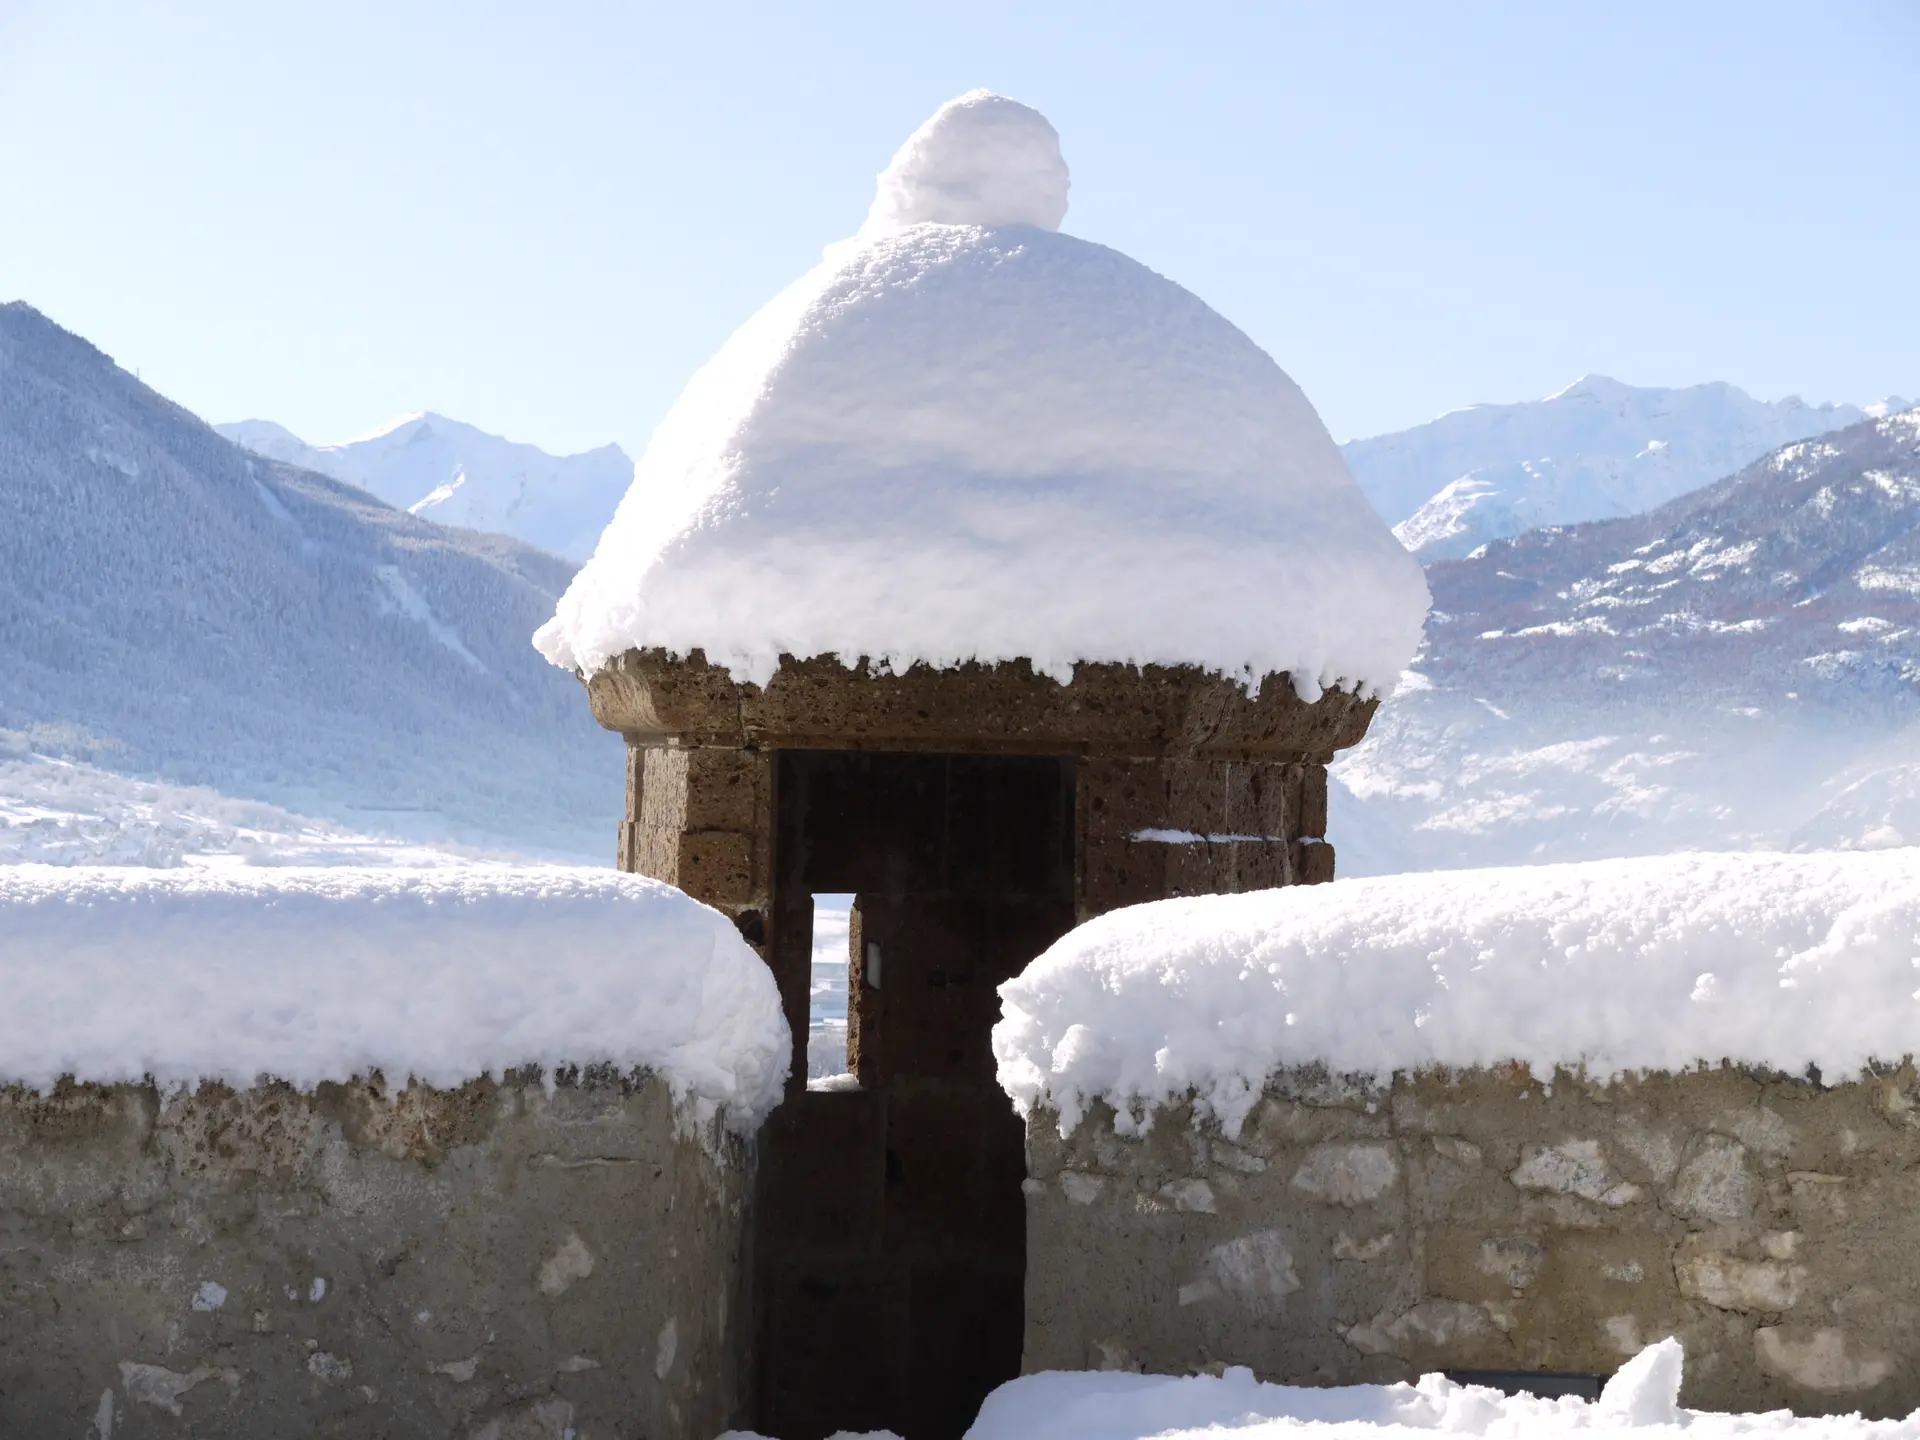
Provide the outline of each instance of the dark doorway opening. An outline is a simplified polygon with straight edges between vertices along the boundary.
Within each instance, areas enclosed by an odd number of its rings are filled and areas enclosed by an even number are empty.
[[[1025,1258],[1023,1127],[995,1081],[989,1034],[1000,1013],[996,988],[1073,925],[1073,761],[1064,758],[787,751],[777,757],[774,909],[769,951],[800,1044],[793,1088],[762,1134],[758,1232],[759,1428],[784,1440],[819,1440],[839,1430],[893,1429],[910,1440],[957,1440],[989,1391],[1020,1372]],[[852,891],[847,1061],[857,1085],[803,1089],[814,894]]]

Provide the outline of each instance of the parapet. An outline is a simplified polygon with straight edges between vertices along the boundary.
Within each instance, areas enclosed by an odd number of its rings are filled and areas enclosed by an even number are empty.
[[[637,1428],[645,1435],[707,1437],[729,1428],[748,1404],[743,1260],[752,1178],[747,1143],[720,1123],[691,1127],[662,1077],[597,1073],[561,1078],[522,1073],[447,1089],[390,1089],[375,1076],[304,1093],[282,1084],[164,1092],[151,1085],[63,1085],[46,1094],[0,1087],[0,1295],[0,1434],[174,1434],[233,1440],[287,1434],[560,1435]]]

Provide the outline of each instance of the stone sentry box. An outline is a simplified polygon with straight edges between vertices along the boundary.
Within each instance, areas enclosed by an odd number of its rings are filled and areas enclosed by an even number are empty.
[[[1327,761],[1363,736],[1376,702],[1334,689],[1308,705],[1280,675],[1255,688],[1195,669],[1079,664],[1070,686],[1036,674],[1024,662],[888,672],[787,657],[765,687],[740,683],[702,657],[630,651],[586,681],[596,718],[629,739],[628,813],[618,838],[620,867],[667,881],[730,915],[773,967],[796,1042],[791,1090],[762,1133],[756,1213],[758,1428],[794,1440],[884,1426],[921,1440],[960,1435],[992,1387],[1020,1373],[1027,1253],[1023,1128],[995,1082],[989,1032],[999,1013],[996,988],[1074,924],[1119,906],[1177,895],[1230,892],[1331,879],[1334,853],[1325,840]],[[854,892],[849,1053],[858,1089],[805,1089],[813,894]]]

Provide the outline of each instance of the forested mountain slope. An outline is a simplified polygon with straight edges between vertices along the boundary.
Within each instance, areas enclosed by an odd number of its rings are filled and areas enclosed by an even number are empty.
[[[410,834],[595,856],[608,852],[621,799],[621,742],[595,727],[576,682],[544,663],[527,641],[571,576],[571,563],[505,537],[449,529],[395,510],[351,486],[243,451],[25,304],[0,305],[0,726],[39,751]]]

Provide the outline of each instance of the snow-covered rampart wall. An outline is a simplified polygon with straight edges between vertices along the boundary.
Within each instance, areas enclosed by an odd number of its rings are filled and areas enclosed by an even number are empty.
[[[577,868],[480,866],[430,870],[232,868],[164,871],[24,865],[0,869],[0,1080],[43,1090],[62,1080],[190,1085],[212,1080],[243,1088],[267,1078],[305,1089],[379,1072],[397,1086],[412,1078],[443,1088],[529,1066],[648,1068],[702,1117],[721,1110],[735,1128],[750,1133],[778,1100],[788,1064],[790,1037],[771,974],[723,916],[672,888],[637,876]]]
[[[1672,1334],[1687,1347],[1686,1403],[1705,1409],[1908,1414],[1920,1398],[1920,1078],[1913,1065],[1920,980],[1920,851],[1815,856],[1704,856],[1405,877],[1139,906],[1081,926],[1002,989],[1005,1017],[996,1034],[1003,1082],[1028,1111],[1026,1370],[1120,1368],[1180,1375],[1224,1363],[1313,1384],[1390,1381],[1438,1368],[1608,1373],[1643,1346]]]
[[[612,872],[558,869],[136,871],[18,866],[0,875],[0,1434],[203,1435],[365,1433],[562,1436],[637,1426],[648,1435],[704,1440],[742,1417],[751,1308],[743,1267],[752,1215],[753,1131],[780,1095],[791,1046],[771,975],[726,919],[666,885]]]
[[[1176,899],[1114,912],[1074,930],[1006,986],[995,1041],[1002,1083],[1021,1107],[1050,1106],[1070,1130],[1094,1098],[1119,1110],[1122,1124],[1150,1125],[1156,1107],[1187,1099],[1235,1134],[1272,1073],[1306,1064],[1383,1079],[1396,1072],[1524,1064],[1545,1080],[1565,1066],[1602,1078],[1622,1072],[1679,1071],[1724,1060],[1794,1074],[1849,1078],[1874,1061],[1897,1063],[1920,1042],[1920,849],[1866,854],[1699,854],[1563,865],[1405,875],[1235,895]]]

